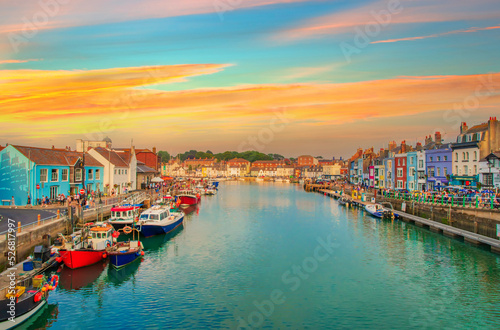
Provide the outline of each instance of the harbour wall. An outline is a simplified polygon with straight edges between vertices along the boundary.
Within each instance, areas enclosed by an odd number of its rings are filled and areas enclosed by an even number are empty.
[[[500,211],[496,210],[480,209],[456,206],[418,203],[409,201],[403,201],[398,199],[384,198],[377,198],[377,202],[390,202],[396,210],[402,211],[411,214],[427,219],[481,235],[492,238],[498,239],[497,232],[497,225],[500,225]]]

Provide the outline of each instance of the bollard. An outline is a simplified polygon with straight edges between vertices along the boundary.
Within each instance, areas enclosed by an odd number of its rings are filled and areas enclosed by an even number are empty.
[[[57,213],[57,219],[60,219],[60,211],[58,208]]]
[[[18,225],[18,233],[21,233],[21,223],[19,220]]]
[[[38,219],[37,224],[39,227],[41,219],[41,215],[39,213],[38,215]]]

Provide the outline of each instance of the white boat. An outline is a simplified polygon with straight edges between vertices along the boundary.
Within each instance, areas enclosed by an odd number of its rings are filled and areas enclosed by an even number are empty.
[[[372,215],[378,218],[382,218],[383,216],[384,209],[382,205],[378,204],[371,204],[365,206],[365,210],[371,214]]]
[[[144,236],[148,237],[157,235],[161,234],[165,234],[173,230],[182,224],[184,217],[184,213],[180,212],[170,212],[170,207],[167,206],[155,205],[142,213],[137,224],[137,228]]]

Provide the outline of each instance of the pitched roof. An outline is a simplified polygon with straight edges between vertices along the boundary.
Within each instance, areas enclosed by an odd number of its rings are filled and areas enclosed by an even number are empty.
[[[155,173],[158,172],[154,169],[148,166],[144,165],[138,165],[137,168],[137,173]]]
[[[110,163],[117,167],[129,167],[130,154],[125,153],[121,153],[119,154],[113,150],[105,149],[101,147],[93,148],[105,159],[110,161]]]
[[[465,133],[465,134],[474,133],[485,131],[488,129],[488,123],[484,123],[472,127],[468,129]]]
[[[70,166],[74,166],[78,160],[83,158],[83,154],[75,151],[71,151],[63,149],[53,149],[33,147],[21,146],[13,146],[26,157],[38,165],[49,165]],[[87,152],[85,155],[85,166],[91,166],[102,167],[103,165],[90,155]]]

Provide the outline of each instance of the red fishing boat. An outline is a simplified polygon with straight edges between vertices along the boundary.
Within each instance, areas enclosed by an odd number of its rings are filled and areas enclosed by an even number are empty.
[[[115,244],[117,236],[112,225],[108,223],[101,223],[99,224],[90,224],[80,231],[68,237],[63,237],[63,247],[59,251],[60,256],[66,267],[73,269],[79,268],[91,265],[101,261],[107,258],[107,250]]]
[[[181,191],[177,196],[180,200],[181,201],[180,205],[184,207],[185,207],[197,204],[200,202],[201,196],[199,193],[195,193],[191,191]]]

